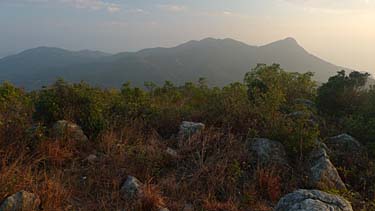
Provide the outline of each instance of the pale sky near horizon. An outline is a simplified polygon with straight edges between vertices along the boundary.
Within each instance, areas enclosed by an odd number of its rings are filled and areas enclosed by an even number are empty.
[[[87,49],[100,50],[112,53],[126,51],[134,51],[145,48],[159,46],[170,47],[192,39],[202,39],[206,37],[224,38],[228,37],[242,41],[252,45],[261,45],[288,37],[293,37],[306,49],[315,55],[335,64],[360,70],[369,71],[375,74],[375,21],[375,0],[178,0],[174,1],[168,0],[0,0],[0,57],[19,52],[26,49],[41,46],[53,46],[74,50]]]

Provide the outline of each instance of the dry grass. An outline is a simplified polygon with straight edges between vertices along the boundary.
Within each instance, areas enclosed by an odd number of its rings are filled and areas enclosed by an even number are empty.
[[[142,194],[136,202],[135,209],[137,211],[157,211],[162,208],[166,207],[166,205],[165,200],[157,186],[153,185],[149,181],[142,189]]]
[[[264,172],[258,180],[271,180],[267,182],[263,181],[260,185],[268,191],[269,195],[263,198],[258,198],[257,204],[246,201],[243,196],[247,192],[246,184],[258,182],[253,177],[255,171],[249,166],[251,159],[241,138],[216,129],[208,129],[184,142],[181,147],[177,148],[176,139],[165,140],[141,125],[133,125],[129,127],[109,130],[99,136],[98,140],[92,140],[88,143],[78,143],[68,140],[57,140],[49,139],[35,142],[32,147],[24,146],[17,142],[11,145],[5,142],[0,143],[0,156],[1,160],[0,179],[0,200],[20,190],[28,190],[39,195],[42,202],[42,208],[49,211],[82,210],[102,210],[115,211],[123,209],[139,211],[157,210],[161,207],[167,207],[171,210],[182,210],[186,203],[192,203],[196,209],[212,210],[227,210],[234,211],[247,210],[252,207],[259,208],[263,202],[268,205],[269,197],[273,200],[279,196],[279,191],[269,188],[279,182],[273,174]],[[136,200],[123,200],[119,190],[127,175],[133,175],[145,183],[142,196]],[[178,152],[179,157],[171,157],[165,151],[167,147],[176,148]],[[91,154],[95,154],[98,158],[92,162],[87,162],[86,157]]]
[[[264,196],[269,198],[272,202],[277,202],[280,198],[282,194],[281,185],[281,179],[280,172],[281,171],[276,168],[258,168],[256,174],[257,174],[258,182],[258,186],[260,191]]]

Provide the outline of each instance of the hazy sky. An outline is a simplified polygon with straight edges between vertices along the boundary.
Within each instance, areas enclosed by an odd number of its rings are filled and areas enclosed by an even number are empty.
[[[55,46],[74,50],[83,49],[92,49],[110,52],[133,51],[148,47],[163,46],[173,46],[192,39],[201,39],[207,37],[224,38],[229,37],[254,45],[260,45],[287,37],[293,37],[310,52],[335,64],[350,67],[357,69],[375,72],[375,0],[180,0],[174,1],[164,0],[0,0],[0,57],[9,54],[15,53],[25,49],[40,46]]]

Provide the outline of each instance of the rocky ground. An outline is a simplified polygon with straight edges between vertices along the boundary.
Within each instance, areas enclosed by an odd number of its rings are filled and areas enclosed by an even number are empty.
[[[257,208],[255,206],[243,209],[246,210],[303,211],[325,210],[334,211],[348,211],[353,210],[351,203],[341,196],[323,191],[332,190],[346,191],[347,187],[340,177],[336,168],[330,160],[331,156],[335,159],[340,159],[348,153],[360,153],[362,147],[354,138],[346,134],[342,134],[328,139],[324,142],[317,142],[315,149],[311,151],[302,171],[305,176],[303,182],[294,188],[295,190],[281,197],[278,202],[272,203]],[[152,210],[156,209],[160,211],[173,210],[182,210],[187,211],[203,209],[195,206],[200,199],[195,197],[195,201],[185,202],[183,206],[173,204],[160,191],[155,195],[149,181],[141,181],[136,174],[132,175],[121,174],[123,181],[119,186],[118,193],[125,205],[123,209],[117,208],[116,210],[127,210],[131,209],[144,210],[147,206]],[[263,169],[267,168],[272,169],[276,168],[284,172],[293,171],[293,165],[289,162],[285,147],[279,142],[264,138],[254,138],[246,141],[243,151],[237,153],[244,153],[253,159],[245,165],[254,165]],[[186,154],[186,147],[192,147],[191,142],[201,140],[206,127],[202,123],[182,122],[179,133],[166,144],[158,147],[163,150],[155,153],[163,153],[171,163],[182,161],[193,154]],[[0,211],[26,210],[45,210],[41,205],[41,198],[35,193],[22,190],[5,198],[1,204]],[[57,122],[52,129],[52,135],[57,141],[71,140],[87,145],[89,140],[77,124],[63,120]],[[95,154],[90,154],[82,160],[88,168],[94,167],[104,161],[109,154],[96,152]],[[187,180],[192,180],[190,175],[183,175],[190,171],[185,168],[182,173],[180,169],[169,170],[177,177],[183,177]],[[85,203],[81,201],[68,210],[85,210],[85,208],[79,208],[79,204]],[[87,183],[94,182],[86,176],[81,178],[82,182]],[[227,205],[216,210],[235,210]],[[197,174],[195,179],[204,180],[204,174]],[[182,168],[178,164],[169,166],[165,168]],[[199,163],[200,156],[205,156],[202,152],[195,161]],[[187,153],[199,153],[194,150]],[[78,169],[82,174],[84,169]],[[268,188],[274,188],[271,183]],[[210,149],[201,148],[202,151]],[[137,204],[140,200],[142,205]],[[123,143],[119,142],[118,147]],[[167,205],[172,204],[172,208]],[[111,210],[115,208],[107,208]]]

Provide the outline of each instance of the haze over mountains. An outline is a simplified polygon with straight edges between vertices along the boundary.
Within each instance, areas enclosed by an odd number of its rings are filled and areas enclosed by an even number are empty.
[[[242,81],[244,74],[259,63],[271,64],[278,63],[286,70],[294,72],[314,72],[316,81],[323,82],[340,70],[348,69],[334,65],[311,54],[298,44],[295,39],[289,38],[271,43],[263,46],[253,46],[231,39],[219,39],[208,38],[198,41],[191,41],[172,48],[156,48],[146,49],[136,52],[126,52],[113,55],[97,51],[70,51],[57,48],[43,47],[27,50],[18,54],[0,59],[0,82],[9,81],[27,89],[37,89],[52,83],[60,77],[71,82],[77,82],[83,80],[91,84],[103,87],[118,87],[128,81],[137,86],[142,86],[145,81],[151,81],[161,85],[166,79],[178,84],[188,81],[196,81],[201,77],[206,78],[210,85],[222,86],[235,81]]]

